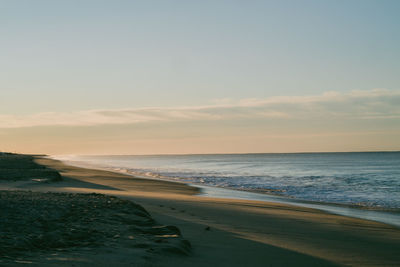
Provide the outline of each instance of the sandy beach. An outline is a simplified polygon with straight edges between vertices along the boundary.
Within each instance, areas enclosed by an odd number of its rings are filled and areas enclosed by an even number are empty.
[[[88,193],[105,194],[104,199],[107,204],[107,197],[114,196],[122,200],[130,200],[144,208],[155,222],[150,226],[173,231],[162,233],[165,238],[178,237],[178,242],[155,241],[154,236],[161,236],[147,231],[149,235],[146,250],[133,253],[126,240],[119,242],[101,235],[99,240],[111,245],[94,247],[80,246],[76,249],[57,252],[42,250],[36,253],[27,252],[28,257],[2,260],[1,264],[8,266],[26,264],[30,266],[200,266],[334,266],[342,265],[361,266],[398,266],[400,262],[400,229],[386,224],[331,214],[316,210],[283,204],[246,200],[206,198],[198,195],[198,189],[184,184],[165,181],[144,179],[113,172],[68,166],[59,161],[37,156],[35,162],[40,165],[59,172],[62,177],[62,181],[41,180],[38,176],[18,181],[4,180],[0,182],[0,190],[12,191],[17,190],[55,194]],[[166,249],[156,250],[160,243],[164,246],[178,248],[179,253]],[[107,214],[114,209],[104,207],[99,210]],[[93,226],[104,218],[99,215],[94,220]],[[61,201],[68,202],[64,195],[57,195]],[[107,232],[111,230],[106,228],[98,232]],[[11,199],[7,194],[3,192],[4,198]],[[132,236],[141,231],[136,229]],[[185,246],[186,239],[191,245]]]
[[[193,267],[338,266],[400,266],[400,0],[370,0],[332,1],[304,0],[234,1],[98,1],[2,0],[0,11],[1,53],[0,124],[0,267],[30,266],[35,267]]]

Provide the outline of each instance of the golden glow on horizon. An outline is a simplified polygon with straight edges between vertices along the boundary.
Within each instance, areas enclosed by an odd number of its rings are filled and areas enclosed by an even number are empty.
[[[86,111],[71,113],[50,113],[21,116],[0,115],[0,136],[2,143],[0,150],[25,153],[72,154],[182,154],[205,153],[247,153],[280,152],[357,151],[400,150],[400,107],[395,103],[400,102],[400,91],[370,90],[343,94],[331,92],[317,96],[289,97],[275,97],[263,99],[247,99],[236,102],[226,101],[222,104],[187,107],[150,108]]]
[[[2,150],[14,152],[25,153],[66,154],[196,154],[219,153],[276,153],[309,152],[366,151],[382,151],[400,150],[400,142],[398,136],[400,136],[400,131],[391,133],[374,133],[318,135],[312,135],[298,136],[294,135],[280,136],[251,136],[231,137],[231,136],[212,138],[181,138],[169,139],[160,137],[159,139],[135,139],[134,134],[115,140],[110,140],[107,138],[90,137],[76,138],[50,138],[47,136],[36,135],[17,140],[7,139],[7,143],[13,143],[13,145],[3,147]],[[28,131],[26,135],[31,135]]]

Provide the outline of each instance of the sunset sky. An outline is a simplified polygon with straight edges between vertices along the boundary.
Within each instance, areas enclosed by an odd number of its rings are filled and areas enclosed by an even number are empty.
[[[137,154],[290,152],[400,150],[400,0],[292,1],[85,1],[4,1],[0,1],[0,151],[57,154]]]

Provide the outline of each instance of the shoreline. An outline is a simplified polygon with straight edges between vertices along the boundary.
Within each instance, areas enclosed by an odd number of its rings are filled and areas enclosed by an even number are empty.
[[[400,261],[400,230],[387,224],[336,215],[314,209],[279,203],[248,200],[215,198],[197,196],[198,189],[182,184],[166,181],[143,179],[108,171],[74,167],[52,159],[44,158],[37,158],[37,162],[60,172],[64,181],[50,183],[31,181],[16,183],[0,183],[0,189],[13,190],[24,190],[40,192],[99,193],[134,201],[145,208],[156,220],[164,224],[175,225],[181,230],[184,237],[192,243],[193,253],[187,257],[161,255],[155,256],[152,260],[155,266],[212,266],[217,264],[221,266],[335,266],[345,265],[360,266],[398,265]],[[118,266],[121,262],[111,263]]]
[[[232,188],[216,187],[190,182],[189,183],[162,177],[156,177],[144,174],[124,171],[119,171],[115,168],[106,166],[102,166],[98,164],[93,164],[77,161],[60,160],[65,163],[77,167],[90,168],[118,173],[130,176],[136,178],[165,181],[176,183],[185,184],[200,189],[198,196],[204,197],[228,199],[261,201],[279,203],[315,209],[339,215],[355,218],[365,219],[388,224],[400,228],[400,209],[381,208],[357,205],[317,201],[305,200],[294,198],[287,196],[265,192],[261,193],[250,190],[243,190]],[[48,158],[58,160],[57,158],[50,157]]]

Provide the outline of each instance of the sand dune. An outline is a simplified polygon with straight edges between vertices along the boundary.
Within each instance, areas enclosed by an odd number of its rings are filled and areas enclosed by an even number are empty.
[[[147,265],[154,255],[170,254],[187,255],[191,252],[191,243],[183,238],[179,229],[171,225],[163,225],[153,219],[145,209],[131,201],[96,193],[72,193],[34,192],[26,190],[5,190],[0,192],[0,266],[10,266],[24,264],[43,266],[76,265],[80,266],[107,265],[109,260],[96,256],[98,252],[107,250],[109,256],[118,266],[134,264]],[[61,177],[57,171],[35,163],[30,156],[8,154],[0,158],[0,165],[4,166],[8,162],[7,168],[0,169],[0,173],[5,175],[18,173],[8,171],[11,165],[22,174],[13,177],[13,182],[7,182],[12,186],[28,188],[43,184],[60,181],[60,179],[49,179],[49,177]],[[30,170],[46,170],[34,173]],[[77,183],[81,186],[86,183]]]

